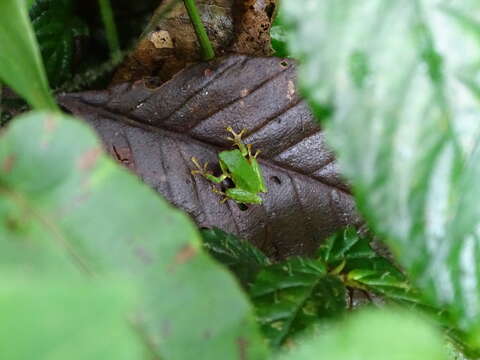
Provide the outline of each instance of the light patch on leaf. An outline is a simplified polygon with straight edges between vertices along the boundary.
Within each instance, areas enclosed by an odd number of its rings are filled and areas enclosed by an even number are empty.
[[[102,154],[102,150],[101,148],[97,146],[97,147],[91,149],[87,151],[82,155],[80,157],[78,160],[78,168],[83,171],[90,170],[94,167],[98,159],[101,155]]]
[[[15,161],[15,155],[13,154],[11,154],[6,156],[2,164],[2,170],[6,173],[10,172],[12,169],[14,165]]]

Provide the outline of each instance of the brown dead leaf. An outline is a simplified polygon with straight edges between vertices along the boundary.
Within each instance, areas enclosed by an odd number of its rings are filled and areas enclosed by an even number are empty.
[[[282,258],[290,255],[312,253],[323,238],[347,224],[359,224],[360,220],[356,213],[354,203],[347,186],[341,181],[334,156],[326,144],[323,132],[294,87],[296,76],[295,64],[290,60],[236,56],[188,67],[159,88],[151,89],[141,82],[120,85],[105,91],[64,94],[58,99],[64,107],[88,121],[103,138],[106,149],[118,158],[118,149],[129,149],[130,166],[144,181],[163,195],[173,204],[189,213],[200,227],[217,227],[253,242],[271,257]],[[211,184],[202,177],[190,175],[193,165],[189,158],[195,155],[202,163],[208,161],[218,172],[218,152],[233,146],[226,138],[225,126],[233,126],[237,131],[245,127],[248,131],[244,140],[262,151],[259,159],[268,189],[262,205],[251,205],[245,210],[232,200],[221,205],[219,196],[211,192]]]

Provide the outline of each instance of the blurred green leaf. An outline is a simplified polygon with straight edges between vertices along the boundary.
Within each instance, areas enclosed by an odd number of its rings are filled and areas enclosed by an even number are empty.
[[[87,26],[81,19],[75,15],[74,8],[75,2],[72,0],[37,0],[30,10],[30,16],[40,49],[51,86],[56,87],[72,77],[72,63],[75,47],[75,39],[81,36],[88,36],[89,30]]]
[[[318,260],[295,257],[284,262],[266,267],[258,275],[250,290],[250,295],[256,309],[258,320],[262,326],[263,331],[269,342],[271,347],[275,348],[281,345],[290,337],[296,335],[316,323],[320,320],[336,316],[346,309],[345,294],[345,288],[343,284],[338,278],[327,275],[326,268],[323,262]]]
[[[255,278],[260,269],[271,264],[270,260],[258,249],[252,244],[246,240],[242,240],[217,228],[212,229],[205,229],[201,231],[205,248],[209,251],[209,253],[221,263],[229,268],[236,276],[245,287],[252,282]]]
[[[0,346],[3,359],[16,360],[54,360],[69,359],[73,360],[130,359],[145,359],[146,350],[126,317],[133,309],[135,292],[122,282],[112,279],[89,279],[66,276],[60,272],[53,272],[38,274],[31,272],[26,273],[3,267],[0,270]]]
[[[116,164],[102,152],[100,143],[87,126],[66,116],[48,113],[31,113],[11,122],[0,140],[0,239],[5,242],[18,241],[29,243],[46,242],[54,249],[63,249],[84,272],[94,274],[123,272],[135,283],[139,299],[139,307],[135,320],[148,342],[163,359],[188,359],[192,358],[223,359],[242,354],[249,359],[264,359],[267,351],[255,323],[251,307],[241,290],[229,273],[203,253],[199,234],[187,216],[169,205],[131,173]]]
[[[282,4],[284,22],[289,29],[289,43],[291,51],[302,60],[299,77],[302,88],[316,112],[331,107],[336,110],[325,123],[328,139],[338,154],[339,164],[353,185],[359,208],[373,230],[388,241],[394,253],[414,280],[438,307],[447,306],[461,328],[470,330],[474,341],[480,346],[480,255],[479,242],[480,196],[477,183],[480,173],[480,151],[477,147],[480,127],[478,93],[480,21],[480,2],[472,0],[453,3],[445,0],[392,1],[374,0],[363,2],[352,0],[305,1],[301,7],[295,0],[284,0]]]
[[[297,344],[290,352],[276,359],[283,360],[315,360],[320,359],[353,360],[363,359],[374,360],[426,360],[447,360],[446,350],[439,333],[421,317],[409,312],[375,311],[370,310],[353,315],[321,335],[305,339]]]
[[[24,0],[0,0],[0,79],[26,99],[33,108],[40,109],[56,110],[57,107],[51,95],[38,48],[28,16],[27,9],[27,5]]]
[[[271,44],[275,52],[274,54],[275,56],[285,58],[290,56],[288,49],[287,40],[287,35],[283,25],[280,18],[276,17],[272,25],[270,30]]]
[[[463,354],[454,346],[451,344],[447,344],[448,359],[451,360],[469,360],[476,359],[479,357],[472,358],[468,358]]]

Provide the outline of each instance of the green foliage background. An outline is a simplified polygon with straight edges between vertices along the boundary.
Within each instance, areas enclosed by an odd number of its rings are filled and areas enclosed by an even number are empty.
[[[103,153],[98,139],[82,122],[60,113],[50,93],[34,28],[39,39],[53,32],[38,20],[33,28],[24,0],[1,0],[0,5],[0,79],[26,99],[34,111],[14,119],[0,136],[0,277],[0,346],[9,359],[105,359],[192,359],[290,359],[444,359],[461,355],[456,349],[449,356],[446,343],[476,359],[480,345],[480,309],[478,245],[479,195],[476,184],[479,172],[477,62],[479,54],[480,5],[472,0],[452,5],[449,1],[435,0],[395,1],[315,0],[283,0],[276,46],[300,61],[299,80],[306,97],[326,128],[328,137],[352,186],[360,209],[373,231],[389,244],[405,273],[370,248],[371,239],[348,229],[328,239],[313,258],[294,258],[274,264],[249,244],[216,229],[199,232],[185,214],[171,206]],[[346,295],[351,288],[376,293],[397,307],[351,315],[346,313]],[[61,32],[69,39],[51,39],[53,45],[66,51],[77,24]],[[43,45],[43,58],[50,59]]]

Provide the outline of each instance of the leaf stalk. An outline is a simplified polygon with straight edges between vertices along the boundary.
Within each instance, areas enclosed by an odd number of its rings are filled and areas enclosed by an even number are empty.
[[[211,43],[209,39],[204,25],[201,19],[200,14],[195,3],[195,0],[184,0],[184,4],[187,10],[189,16],[198,38],[200,44],[202,56],[203,60],[210,60],[214,58],[215,54]]]
[[[102,20],[104,24],[107,39],[111,54],[111,59],[118,60],[121,56],[121,52],[119,44],[118,35],[110,0],[99,0],[99,4]]]

